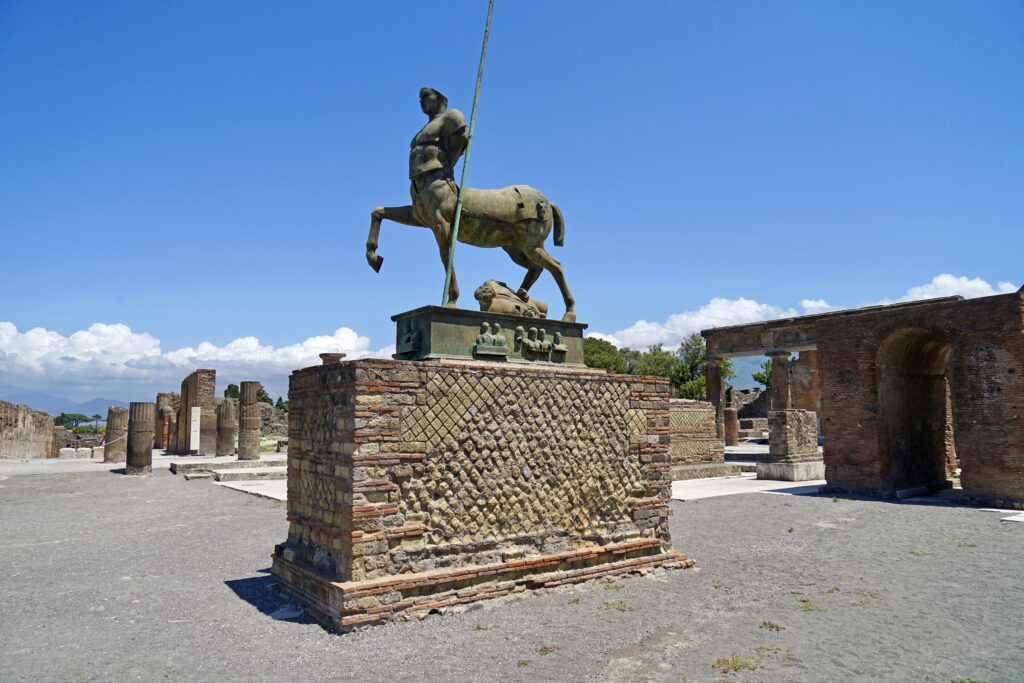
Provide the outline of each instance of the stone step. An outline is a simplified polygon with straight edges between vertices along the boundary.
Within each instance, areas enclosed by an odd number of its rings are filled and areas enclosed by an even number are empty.
[[[221,482],[228,481],[266,480],[273,479],[287,479],[287,466],[275,467],[238,468],[230,469],[217,469],[213,471],[214,479]]]
[[[246,460],[202,461],[186,461],[169,463],[172,474],[203,471],[210,472],[218,469],[222,470],[238,468],[281,467],[286,466],[287,458],[276,458],[272,459]]]
[[[207,471],[195,471],[181,474],[186,481],[197,479],[213,479],[213,472]]]
[[[703,464],[683,465],[676,465],[671,468],[671,473],[673,481],[683,480],[700,479],[718,477],[737,476],[741,474],[742,469],[740,465],[723,463],[701,463]]]

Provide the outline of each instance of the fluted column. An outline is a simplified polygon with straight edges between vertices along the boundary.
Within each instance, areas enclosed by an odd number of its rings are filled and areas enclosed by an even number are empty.
[[[127,449],[127,439],[129,415],[129,409],[124,407],[109,406],[105,431],[104,463],[118,463],[125,462]]]
[[[237,413],[234,400],[226,399],[217,407],[217,433],[216,456],[232,455],[235,450],[235,443],[238,427]]]
[[[238,460],[252,460],[259,459],[259,450],[261,419],[260,409],[257,402],[257,393],[259,386],[259,382],[253,381],[243,381],[240,385]]]
[[[149,402],[132,402],[129,407],[128,432],[128,444],[126,466],[126,473],[130,475],[146,474],[152,471],[152,452],[154,440],[154,427],[155,403]]]

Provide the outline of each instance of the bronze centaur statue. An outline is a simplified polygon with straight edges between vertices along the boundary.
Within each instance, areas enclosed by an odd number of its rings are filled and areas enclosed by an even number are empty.
[[[420,106],[430,120],[412,139],[410,154],[411,206],[379,207],[372,210],[370,229],[366,245],[367,262],[378,272],[384,259],[376,254],[381,222],[385,219],[406,225],[431,229],[439,249],[442,265],[446,266],[457,199],[457,187],[454,181],[454,166],[464,151],[468,140],[464,116],[457,110],[447,108],[447,99],[432,87],[420,90]],[[563,246],[565,227],[560,209],[536,189],[525,185],[516,185],[497,190],[464,189],[458,241],[480,247],[504,249],[514,262],[527,270],[518,293],[524,300],[528,300],[528,291],[544,270],[549,270],[559,287],[566,307],[563,321],[575,321],[574,300],[569,290],[561,264],[545,250],[544,243],[549,233],[554,229],[554,245]],[[460,293],[453,266],[449,292],[449,306],[454,307]]]

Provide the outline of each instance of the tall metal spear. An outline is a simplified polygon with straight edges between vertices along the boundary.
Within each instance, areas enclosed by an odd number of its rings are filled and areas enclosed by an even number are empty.
[[[454,262],[454,257],[457,241],[463,203],[463,196],[467,175],[478,100],[481,85],[490,27],[494,4],[494,0],[489,0],[488,9],[483,40],[467,137],[468,137],[457,195],[457,200],[451,234],[442,302],[442,306],[446,306],[449,302],[449,289],[451,281]]]

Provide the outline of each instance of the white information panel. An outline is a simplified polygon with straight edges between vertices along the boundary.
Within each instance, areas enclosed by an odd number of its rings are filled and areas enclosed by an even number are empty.
[[[191,408],[190,423],[190,432],[189,451],[199,451],[200,447],[200,431],[201,407],[196,407]]]

